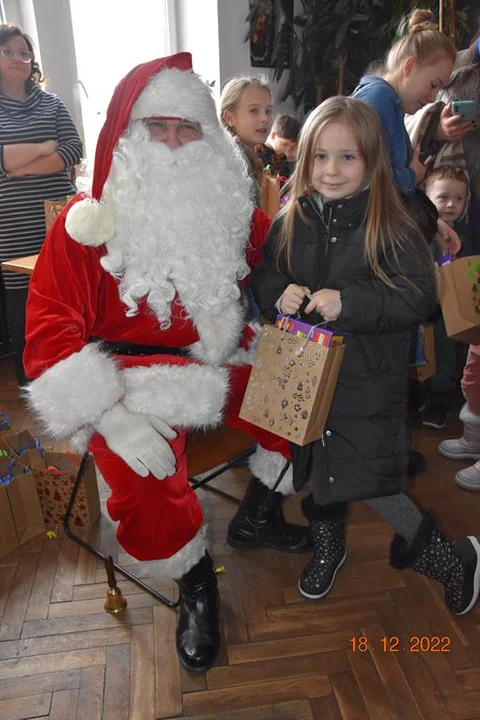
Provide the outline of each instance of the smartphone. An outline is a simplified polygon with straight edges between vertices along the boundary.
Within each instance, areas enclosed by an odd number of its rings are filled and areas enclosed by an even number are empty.
[[[475,101],[471,100],[466,101],[454,101],[452,104],[452,113],[455,115],[461,115],[461,119],[457,122],[477,121],[477,109]]]

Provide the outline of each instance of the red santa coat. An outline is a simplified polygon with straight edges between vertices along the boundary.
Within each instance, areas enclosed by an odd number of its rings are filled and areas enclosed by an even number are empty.
[[[264,448],[288,455],[288,445],[284,441],[242,421],[238,414],[251,368],[246,350],[251,333],[245,326],[241,303],[235,300],[221,317],[203,317],[195,325],[176,296],[172,305],[171,326],[163,331],[146,301],[140,302],[138,315],[127,317],[119,296],[117,280],[103,269],[99,261],[105,249],[84,246],[71,239],[65,229],[66,209],[53,225],[42,249],[31,282],[27,310],[26,348],[24,358],[27,376],[33,380],[29,388],[31,403],[51,435],[58,438],[89,437],[89,448],[112,493],[107,505],[111,518],[120,522],[116,535],[127,552],[141,560],[171,557],[196,536],[203,518],[199,503],[189,484],[185,455],[187,429],[213,427],[222,422],[249,431]],[[101,436],[93,433],[92,425],[120,399],[130,411],[156,415],[178,430],[177,438],[170,443],[177,459],[177,473],[162,482],[153,477],[140,478],[116,455],[109,450]],[[164,354],[112,357],[93,339],[167,348],[192,348],[192,357]],[[257,210],[254,217],[247,259],[254,266],[270,222]]]

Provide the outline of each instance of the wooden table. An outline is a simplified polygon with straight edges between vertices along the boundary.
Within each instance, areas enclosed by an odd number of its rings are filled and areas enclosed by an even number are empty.
[[[4,261],[2,264],[2,269],[7,271],[25,274],[32,275],[36,262],[38,255],[31,256],[15,259]]]

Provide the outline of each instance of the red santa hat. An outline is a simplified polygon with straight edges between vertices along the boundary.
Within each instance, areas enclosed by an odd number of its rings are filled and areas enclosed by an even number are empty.
[[[110,172],[114,150],[120,138],[126,131],[131,120],[152,115],[176,115],[204,121],[209,118],[194,117],[202,103],[196,102],[185,102],[192,89],[192,82],[197,91],[199,82],[210,96],[210,92],[204,84],[192,71],[192,58],[190,53],[183,52],[167,57],[158,59],[139,65],[130,71],[119,83],[115,89],[107,111],[106,119],[97,141],[91,196],[72,205],[66,217],[66,229],[70,236],[81,244],[92,246],[99,246],[111,240],[115,232],[114,216],[111,209],[102,198],[104,186]],[[161,75],[163,82],[155,82]],[[173,107],[179,108],[173,113]],[[211,110],[206,114],[211,117]]]

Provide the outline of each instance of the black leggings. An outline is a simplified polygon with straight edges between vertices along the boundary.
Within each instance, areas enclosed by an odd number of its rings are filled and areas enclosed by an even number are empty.
[[[15,371],[19,385],[24,385],[27,381],[23,365],[23,353],[25,346],[26,305],[28,293],[28,288],[23,288],[14,290],[6,289],[6,321],[14,355]]]

